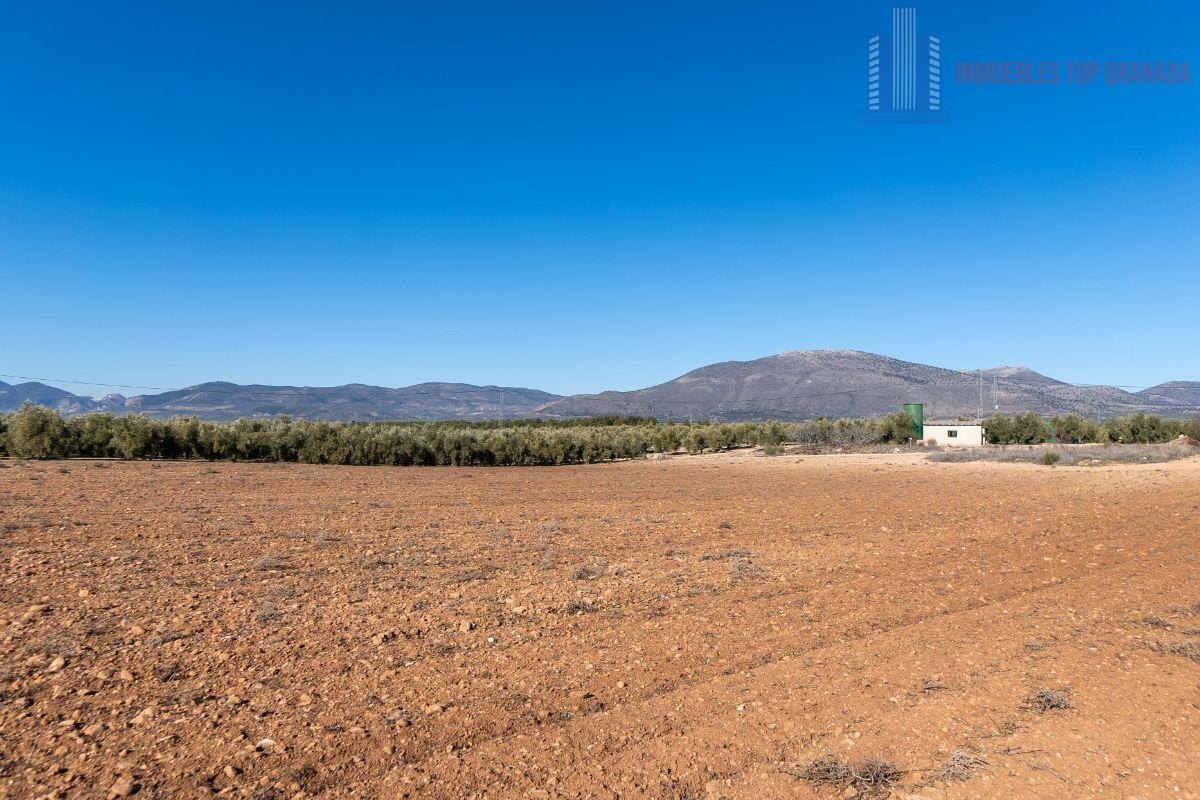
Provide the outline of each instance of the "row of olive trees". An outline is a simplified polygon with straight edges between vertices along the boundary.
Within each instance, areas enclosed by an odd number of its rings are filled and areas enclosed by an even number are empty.
[[[696,453],[749,445],[773,447],[787,441],[821,445],[852,445],[906,441],[911,435],[911,424],[901,413],[876,420],[816,420],[808,422],[676,423],[637,418],[603,418],[586,421],[525,421],[501,427],[498,423],[450,421],[417,423],[381,422],[366,423],[293,420],[286,417],[215,422],[185,416],[164,420],[96,413],[64,418],[50,408],[26,403],[18,412],[0,416],[0,453],[25,458],[84,457],[173,458],[349,464],[432,465],[527,465],[583,463],[640,457],[651,451]]]
[[[807,445],[845,447],[887,443],[904,443],[912,439],[915,433],[912,419],[903,413],[897,412],[880,418],[870,419],[846,419],[832,420],[821,418],[795,423],[789,423],[784,426],[784,437],[786,441]]]
[[[1200,439],[1200,417],[1190,420],[1166,418],[1140,413],[1108,419],[1100,422],[1072,414],[1045,419],[1034,413],[1025,413],[1007,417],[995,414],[984,421],[988,442],[996,444],[1035,444],[1053,441],[1064,443],[1161,443],[1186,435]]]
[[[648,425],[613,424],[606,426],[519,426],[506,428],[439,423],[333,423],[322,421],[298,421],[285,418],[212,422],[184,416],[161,421],[143,416],[117,416],[99,413],[64,418],[49,408],[28,404],[19,411],[0,419],[0,451],[23,458],[83,457],[160,458],[196,458],[212,460],[281,461],[345,464],[442,465],[583,463],[643,456],[649,447]]]
[[[512,423],[447,421],[416,423],[386,422],[359,423],[293,420],[286,417],[216,422],[183,416],[165,420],[98,413],[64,418],[50,408],[26,403],[18,412],[0,416],[0,454],[26,458],[82,457],[183,458],[373,465],[540,465],[593,462],[642,457],[648,452],[705,452],[750,445],[774,448],[785,442],[821,447],[849,447],[909,441],[913,435],[912,421],[901,412],[874,419],[811,420],[802,422],[674,423],[645,418],[603,418],[563,421],[526,421]],[[1186,433],[1200,439],[1200,420],[1186,421],[1139,414],[1098,422],[1072,415],[1046,419],[1031,413],[1006,417],[994,416],[985,421],[989,443],[1030,444],[1053,440],[1064,442],[1164,442]]]

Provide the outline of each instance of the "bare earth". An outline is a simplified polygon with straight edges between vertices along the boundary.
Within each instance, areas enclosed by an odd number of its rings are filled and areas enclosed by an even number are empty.
[[[1200,798],[1200,663],[1189,658],[1200,639],[1200,461],[1094,468],[929,463],[913,455],[764,458],[738,455],[557,468],[456,469],[178,463],[0,463],[0,797],[422,797],[838,798],[854,789],[815,789],[796,774],[827,752],[852,761],[882,755],[904,770],[891,795],[898,798]],[[958,748],[988,761],[963,781],[947,781],[942,768]],[[1024,701],[1040,689],[1062,690],[1073,708],[1038,712]]]

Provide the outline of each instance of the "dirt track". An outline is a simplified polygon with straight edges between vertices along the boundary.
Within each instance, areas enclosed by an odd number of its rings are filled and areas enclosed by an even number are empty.
[[[850,759],[883,754],[907,771],[892,796],[935,798],[1200,797],[1200,662],[1151,648],[1200,640],[1200,461],[1105,469],[926,463],[914,456],[847,456],[765,459],[742,456],[532,469],[412,469],[180,463],[4,463],[0,469],[0,797],[108,797],[113,789],[139,797],[553,797],[770,798],[823,796],[791,773],[826,751]],[[990,764],[961,783],[934,779],[959,747],[981,753]],[[1023,707],[1024,698],[1042,688],[1067,690],[1074,709],[1041,713]]]

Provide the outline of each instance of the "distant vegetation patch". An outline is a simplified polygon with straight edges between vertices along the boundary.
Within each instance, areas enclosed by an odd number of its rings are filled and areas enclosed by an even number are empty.
[[[1139,413],[1097,421],[1073,414],[1044,418],[1031,412],[1008,416],[994,415],[983,421],[988,444],[1035,444],[1053,442],[1072,444],[1091,443],[1110,443],[1143,444],[1168,442],[1182,435],[1200,439],[1200,417],[1191,420],[1163,417]]]
[[[776,421],[731,423],[671,422],[635,417],[603,417],[575,420],[396,422],[337,422],[295,420],[285,417],[217,422],[187,416],[161,420],[138,415],[117,416],[101,412],[64,418],[50,408],[28,404],[10,415],[0,415],[0,454],[26,458],[61,458],[192,459],[366,465],[547,465],[596,462],[643,457],[648,453],[713,452],[741,446],[777,447],[785,441],[829,445],[904,442],[911,434],[911,424],[902,413],[868,420],[818,420],[788,424]]]
[[[808,449],[858,449],[910,443],[915,434],[911,418],[900,412],[870,419],[744,422],[732,423],[662,421],[652,418],[612,416],[565,420],[399,422],[333,422],[275,417],[220,422],[188,417],[164,419],[99,412],[65,418],[45,406],[27,404],[15,413],[0,416],[0,454],[24,458],[60,458],[191,459],[363,465],[545,465],[591,463],[643,457],[652,452],[661,454],[714,452],[747,446],[761,447],[766,453],[781,453],[784,443]],[[1072,416],[1045,420],[1033,414],[991,418],[986,422],[989,441],[1031,443],[1046,441],[1161,442],[1186,434],[1200,439],[1200,421],[1169,420],[1139,414],[1098,423]],[[1132,451],[1105,451],[1105,457],[1133,460],[1169,460],[1168,451],[1148,449],[1134,457],[1118,455]],[[954,452],[937,456],[942,460],[976,460]],[[1019,456],[1000,456],[997,460],[1025,460]],[[1064,451],[1063,463],[1072,463]]]

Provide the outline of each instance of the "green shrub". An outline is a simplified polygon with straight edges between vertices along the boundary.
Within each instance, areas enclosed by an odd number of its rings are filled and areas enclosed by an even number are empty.
[[[69,442],[68,449],[72,454],[88,457],[109,457],[117,454],[112,446],[114,419],[111,415],[102,413],[91,413],[81,416],[71,417],[65,420],[66,429]]]
[[[11,455],[21,458],[43,459],[65,455],[67,450],[66,426],[57,412],[45,406],[37,405],[27,401],[7,419],[6,446]]]
[[[689,454],[696,454],[702,452],[706,445],[705,437],[703,432],[700,428],[688,426],[690,427],[683,436],[683,444]]]
[[[1124,443],[1155,443],[1164,442],[1176,438],[1187,430],[1188,423],[1182,420],[1166,419],[1153,415],[1138,413],[1106,420],[1103,425],[1108,441]]]
[[[1010,435],[1012,443],[1023,444],[1035,444],[1043,442],[1047,439],[1048,431],[1044,420],[1034,412],[1024,412],[1011,418],[1011,431]]]
[[[1051,436],[1063,443],[1138,443],[1147,444],[1167,442],[1195,428],[1200,432],[1200,422],[1190,422],[1141,413],[1108,419],[1101,423],[1072,414],[1055,417],[1047,422],[1032,412],[1008,417],[994,415],[984,421],[988,443],[997,444],[1035,444],[1047,441]]]
[[[914,420],[905,412],[895,412],[882,418],[881,423],[883,430],[883,441],[899,444],[905,443],[915,438]]]
[[[765,447],[776,447],[785,441],[787,434],[787,427],[780,422],[776,421],[772,421],[757,427],[756,435],[756,444]],[[745,438],[743,435],[737,438]],[[743,426],[735,426],[740,428]]]
[[[1060,454],[1055,451],[1046,451],[1042,457],[1042,462],[1044,465],[1051,466],[1058,463],[1060,460]]]
[[[1092,420],[1073,414],[1055,417],[1050,422],[1056,439],[1063,443],[1089,443],[1098,441],[1099,433],[1099,426]]]
[[[994,414],[983,421],[987,443],[994,444],[1004,444],[1010,441],[1012,431],[1012,427],[1009,418],[998,414]]]
[[[676,451],[680,445],[680,437],[675,425],[661,425],[655,427],[651,436],[651,442],[655,451],[659,453],[671,453]]]
[[[170,457],[174,454],[168,444],[166,436],[169,426],[141,415],[116,417],[113,421],[111,444],[120,456],[127,459],[138,459]]]

